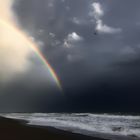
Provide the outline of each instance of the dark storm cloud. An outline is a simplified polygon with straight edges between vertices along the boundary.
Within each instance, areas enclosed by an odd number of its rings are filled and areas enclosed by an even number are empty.
[[[42,112],[46,111],[43,109],[47,109],[47,111],[51,111],[53,108],[56,109],[57,109],[57,104],[62,102],[64,100],[64,96],[63,95],[53,83],[53,85],[50,83],[46,81],[39,80],[40,77],[38,77],[38,80],[29,75],[25,74],[25,76],[21,77],[20,77],[11,83],[10,83],[4,87],[0,87],[0,111],[3,112]]]
[[[42,51],[56,71],[61,80],[67,99],[67,105],[64,101],[60,105],[60,110],[75,111],[79,110],[80,111],[129,111],[138,110],[137,106],[139,106],[138,99],[140,97],[139,93],[140,69],[139,58],[140,46],[139,36],[140,34],[140,19],[139,15],[140,11],[139,7],[140,3],[138,0],[112,0],[114,1],[106,0],[95,0],[52,0],[17,0],[14,7],[16,13],[19,19],[20,25],[33,37],[42,44]],[[103,15],[98,18],[94,16],[93,2],[100,4]],[[98,19],[102,21],[101,30],[104,32],[96,32],[97,23]],[[74,36],[73,38],[74,33],[82,40],[76,40]],[[41,103],[36,102],[38,106],[42,106]],[[49,97],[46,95],[41,95],[41,97]]]

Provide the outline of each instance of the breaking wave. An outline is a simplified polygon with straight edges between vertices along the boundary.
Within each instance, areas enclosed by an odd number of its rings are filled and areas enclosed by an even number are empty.
[[[70,131],[75,133],[79,133],[92,136],[103,134],[102,136],[108,138],[113,138],[113,136],[127,136],[135,138],[140,138],[140,116],[128,116],[116,115],[100,114],[80,113],[73,113],[69,114],[61,113],[39,113],[27,114],[13,113],[11,114],[4,114],[5,117],[10,118],[20,119],[27,120],[29,125],[48,126],[55,127],[55,128],[67,131]]]

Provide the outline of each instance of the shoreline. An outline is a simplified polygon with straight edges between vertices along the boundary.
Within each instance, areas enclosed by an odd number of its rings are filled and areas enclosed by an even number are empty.
[[[97,133],[96,132],[91,135],[88,136],[88,135],[72,132],[64,130],[61,130],[54,127],[47,126],[31,125],[27,124],[28,122],[28,121],[20,119],[14,119],[2,117],[0,117],[0,133],[1,131],[0,139],[5,140],[43,140],[60,140],[58,139],[65,140],[140,140],[140,138],[136,137],[123,136],[115,135],[117,136],[107,134]]]
[[[0,139],[5,140],[60,140],[58,139],[63,140],[104,140],[106,139],[96,138],[92,137],[83,135],[81,134],[77,134],[70,132],[65,131],[56,129],[57,128],[49,127],[43,127],[31,125],[27,125],[27,121],[22,120],[10,119],[2,117],[0,117],[0,133],[1,131]]]

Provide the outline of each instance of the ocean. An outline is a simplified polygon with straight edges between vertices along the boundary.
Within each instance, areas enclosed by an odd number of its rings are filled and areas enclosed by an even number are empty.
[[[90,136],[97,136],[102,138],[106,138],[114,140],[119,138],[120,137],[124,137],[124,139],[129,140],[129,138],[140,139],[140,116],[136,116],[128,115],[127,116],[123,115],[116,115],[102,114],[82,113],[70,113],[72,114],[64,113],[12,113],[8,114],[2,114],[0,115],[9,118],[20,119],[28,121],[28,125],[47,126],[53,127],[59,129],[72,132],[74,133],[78,133]]]

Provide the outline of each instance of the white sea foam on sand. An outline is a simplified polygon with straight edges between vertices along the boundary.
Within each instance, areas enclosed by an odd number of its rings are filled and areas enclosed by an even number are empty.
[[[4,116],[10,118],[23,119],[29,121],[28,125],[48,126],[54,127],[58,129],[79,133],[92,136],[97,136],[111,139],[116,140],[114,139],[122,138],[128,140],[129,138],[132,139],[140,139],[140,116],[126,116],[118,115],[100,114],[80,113],[78,114],[74,113],[70,114],[60,113],[33,113],[31,114],[14,113],[10,114],[4,114]],[[128,136],[130,137],[125,137]]]

